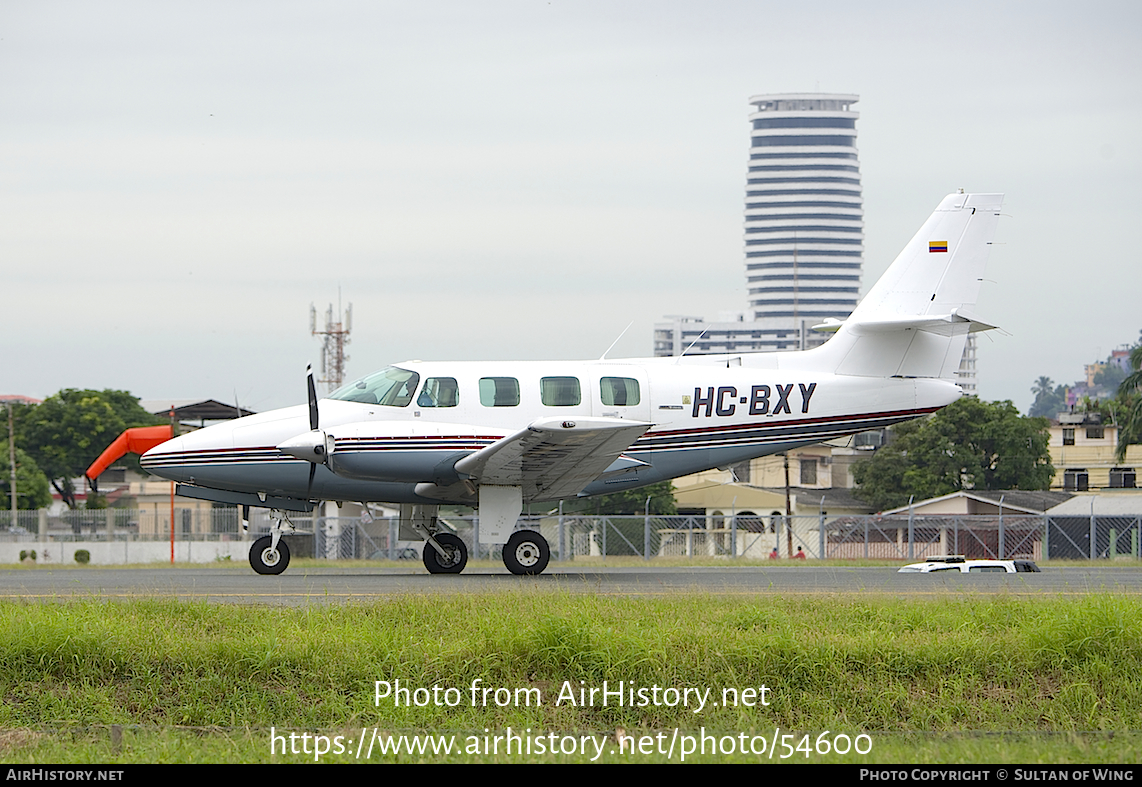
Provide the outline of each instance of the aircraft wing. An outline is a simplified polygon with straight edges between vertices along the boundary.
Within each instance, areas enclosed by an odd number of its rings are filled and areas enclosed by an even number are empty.
[[[566,419],[546,418],[537,420],[518,432],[503,438],[457,462],[455,469],[482,484],[522,487],[524,499],[551,499],[574,496],[611,466],[624,451],[651,427],[650,423],[613,418],[592,418],[570,417]]]

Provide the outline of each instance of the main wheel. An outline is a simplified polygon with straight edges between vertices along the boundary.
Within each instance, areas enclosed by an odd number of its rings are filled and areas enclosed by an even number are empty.
[[[550,558],[550,551],[548,543],[538,532],[527,530],[514,532],[503,549],[502,554],[504,564],[511,573],[518,575],[534,575],[542,573],[547,566]]]
[[[426,541],[423,550],[422,559],[427,570],[432,574],[447,573],[460,573],[465,568],[468,556],[466,545],[459,537],[449,533],[439,533],[434,536],[435,539],[445,551],[446,556],[442,557],[431,543]]]
[[[272,537],[264,536],[253,543],[249,555],[249,562],[254,571],[260,574],[269,575],[280,574],[286,569],[290,560],[290,553],[285,540],[280,538],[276,550],[272,548]]]

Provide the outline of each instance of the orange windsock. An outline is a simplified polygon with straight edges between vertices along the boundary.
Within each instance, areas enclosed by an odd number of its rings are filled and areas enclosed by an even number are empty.
[[[130,428],[119,435],[90,466],[85,473],[88,479],[94,480],[113,463],[128,453],[142,454],[151,448],[172,438],[173,432],[171,425],[162,425],[158,426]]]

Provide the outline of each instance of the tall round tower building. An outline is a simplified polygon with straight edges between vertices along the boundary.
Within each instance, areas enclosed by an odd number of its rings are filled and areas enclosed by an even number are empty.
[[[751,140],[746,193],[745,228],[745,258],[749,305],[747,320],[756,320],[763,350],[803,349],[823,342],[829,336],[809,329],[826,318],[844,319],[855,308],[860,291],[863,254],[863,207],[855,125],[859,114],[851,109],[859,96],[848,94],[795,93],[752,96]]]

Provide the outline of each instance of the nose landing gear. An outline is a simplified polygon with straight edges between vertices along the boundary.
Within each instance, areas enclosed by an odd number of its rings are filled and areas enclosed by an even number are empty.
[[[289,564],[290,553],[286,542],[281,541],[274,547],[272,536],[264,536],[253,543],[249,555],[250,566],[259,574],[274,575],[282,573]]]
[[[296,529],[282,510],[271,509],[270,516],[272,523],[270,535],[259,538],[252,544],[249,556],[250,565],[256,573],[267,575],[274,575],[282,573],[288,566],[290,559],[290,553],[287,545],[281,538],[283,531],[283,526],[287,526],[292,530]]]

